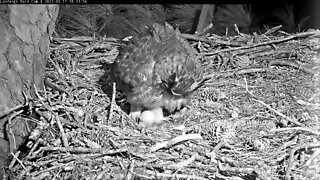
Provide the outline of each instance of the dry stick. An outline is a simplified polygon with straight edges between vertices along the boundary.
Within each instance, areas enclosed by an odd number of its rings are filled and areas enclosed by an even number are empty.
[[[278,26],[272,28],[268,30],[264,33],[261,35],[268,35],[278,30],[282,27],[282,25],[278,25]]]
[[[201,135],[199,134],[188,134],[184,135],[178,136],[170,140],[162,142],[156,144],[150,148],[150,151],[153,152],[165,147],[169,147],[180,142],[187,141],[185,140],[198,139],[203,139]]]
[[[131,180],[132,178],[133,173],[132,173],[134,168],[135,160],[133,159],[129,165],[128,172],[127,172],[125,180]]]
[[[256,97],[249,91],[248,87],[248,84],[246,78],[244,76],[245,88],[246,90],[251,96]]]
[[[62,124],[60,120],[60,118],[57,114],[52,111],[50,107],[43,102],[43,99],[38,92],[37,88],[36,88],[34,84],[35,93],[38,98],[43,106],[49,111],[55,115],[57,124],[61,133],[62,138],[62,142],[65,147],[68,147],[68,143],[67,138],[64,131]]]
[[[11,162],[9,166],[9,169],[12,170],[12,168],[14,165],[16,161],[20,164],[23,169],[20,174],[20,175],[24,175],[25,173],[30,172],[30,167],[28,167],[28,168],[24,166],[24,165],[18,157],[20,153],[20,151],[18,151],[18,152],[14,154],[14,153],[11,152],[12,157],[13,155],[13,160]],[[23,176],[19,176],[17,177],[21,177]],[[22,178],[17,178],[20,179]]]
[[[113,90],[111,103],[110,108],[109,117],[108,118],[108,122],[110,122],[113,116],[114,108],[115,101],[116,91],[116,84],[117,83],[113,82]]]
[[[62,123],[61,123],[59,115],[55,113],[55,116],[56,122],[60,131],[63,145],[64,147],[68,147],[69,145],[68,146],[68,141],[63,127]]]
[[[58,164],[53,164],[55,165],[48,167],[50,168],[43,169],[39,172],[40,171],[34,171],[29,174],[29,176],[36,177],[33,179],[49,179],[45,177],[47,177],[51,175],[54,171],[55,170],[61,170],[61,169],[66,167],[70,164],[66,164],[56,163]],[[50,173],[47,173],[48,172]]]
[[[286,32],[279,30],[281,31],[277,31],[280,33],[286,35],[290,35],[290,34]]]
[[[126,112],[123,112],[125,111],[120,108],[122,107],[120,107],[115,103],[114,105],[115,109],[119,112],[121,112],[121,116],[123,116],[131,122],[130,126],[131,124],[134,128],[139,129],[139,127],[136,121],[135,121],[130,117],[129,116]],[[124,127],[124,123],[121,119],[122,123],[122,127]]]
[[[230,77],[236,75],[238,75],[252,73],[262,72],[266,72],[270,69],[266,68],[263,68],[264,67],[260,68],[255,68],[241,69],[234,71],[232,71],[217,73],[205,75],[205,78],[209,78],[209,79],[213,78],[224,77]]]
[[[266,72],[271,69],[262,67],[260,68],[254,68],[242,69],[234,71],[226,72],[211,74],[204,76],[207,78],[216,78],[221,76],[225,77],[229,77],[235,75],[235,74],[238,75],[252,73],[262,72]],[[291,66],[295,68],[299,69],[307,73],[312,75],[316,73],[312,70],[308,68],[303,66],[296,63],[286,61],[276,60],[275,61],[271,61],[269,64],[269,66],[278,65],[282,65]]]
[[[30,150],[25,158],[26,159],[32,159],[33,156],[34,158],[34,152],[40,143],[40,139],[38,138],[35,143],[31,143],[34,145],[32,146],[27,146]]]
[[[23,178],[26,174],[30,174],[31,169],[32,171],[32,166],[27,166],[25,170],[21,170],[19,174],[20,175],[15,176],[17,177],[17,180],[25,179],[27,178]]]
[[[60,77],[64,77],[64,74],[61,68],[50,58],[48,58],[49,60],[57,71]]]
[[[233,172],[240,173],[249,174],[253,174],[255,172],[257,173],[258,170],[255,168],[247,168],[231,167],[226,167],[222,166],[222,163],[220,162],[218,162],[218,166],[219,170],[227,172]]]
[[[105,174],[109,175],[110,171],[109,173],[110,169],[108,168],[106,168],[104,169],[96,175],[94,179],[100,180],[98,179],[103,179],[103,178]]]
[[[289,121],[290,122],[295,124],[299,126],[303,126],[304,128],[304,125],[293,119],[292,119],[289,117],[281,113],[274,109],[270,106],[259,100],[253,99],[251,100],[258,102],[266,107],[273,112],[281,117],[282,117]]]
[[[23,112],[23,110],[19,110],[21,111],[14,112],[9,118],[7,122],[6,129],[6,130],[8,137],[9,145],[9,149],[11,153],[15,151],[17,148],[16,140],[15,138],[15,134],[13,133],[11,121],[12,121],[12,119]]]
[[[263,67],[261,68],[255,68],[241,69],[234,72],[234,74],[240,75],[243,74],[254,73],[261,72],[265,72],[269,70],[268,68],[263,68]]]
[[[59,175],[62,170],[62,169],[61,167],[58,171],[58,173],[57,171],[52,179],[53,180],[55,180],[58,175]]]
[[[88,43],[96,41],[93,37],[86,37],[86,39],[68,38],[54,38],[52,39],[60,43],[66,43],[71,42],[76,43],[80,45],[83,44],[80,42],[87,43]],[[107,43],[113,45],[117,45],[122,46],[126,44],[119,42],[118,41],[117,43],[118,39],[112,38],[99,38],[99,41],[102,41],[102,43]]]
[[[270,130],[270,132],[274,132],[285,131],[293,131],[291,130],[300,131],[305,131],[315,135],[320,136],[320,132],[309,128],[297,127],[292,127],[290,128],[283,128]]]
[[[290,176],[293,166],[293,164],[295,152],[301,149],[311,148],[314,147],[318,147],[320,146],[320,142],[316,142],[318,143],[308,143],[302,144],[298,146],[297,146],[291,150],[290,155],[288,166],[286,171],[286,175],[285,176],[286,180],[290,180],[291,178],[290,179],[291,174]]]
[[[295,39],[300,38],[305,38],[311,36],[320,36],[320,30],[313,32],[307,32],[299,33],[295,35],[287,36],[289,37],[274,40],[270,41],[253,44],[245,46],[239,47],[231,48],[220,50],[214,52],[206,53],[198,53],[201,55],[214,55],[223,52],[227,52],[239,50],[245,49],[249,49],[261,46],[265,46],[270,45],[281,43]]]
[[[174,179],[184,179],[201,180],[207,180],[207,178],[200,177],[195,175],[181,174],[170,174],[160,173],[156,173],[152,171],[148,170],[144,171],[148,173],[148,174],[152,174],[153,176],[154,177],[150,177],[138,174],[134,172],[133,172],[135,175],[145,179],[165,179],[163,178],[169,179],[167,178]]]
[[[207,31],[213,27],[213,24],[211,23],[205,27],[202,34],[198,34],[198,35],[202,35],[206,33]]]
[[[299,69],[305,72],[306,73],[310,74],[312,75],[316,73],[316,72],[302,65],[300,65],[297,63],[288,61],[278,60],[273,60],[275,61],[271,61],[269,64],[269,66],[276,65],[284,65],[293,67],[297,69]]]
[[[25,106],[21,104],[19,105],[17,105],[17,106],[10,109],[6,111],[0,113],[0,118],[1,118],[13,112],[14,111],[15,111]]]
[[[69,93],[65,90],[57,85],[53,83],[46,77],[45,77],[44,81],[45,85],[53,89],[54,90],[56,90],[60,92],[61,93],[65,93],[69,95]]]
[[[237,24],[234,24],[235,28],[235,32],[236,31],[239,36],[240,34],[240,32],[238,27]]]
[[[141,177],[141,179],[150,179],[154,180],[155,178],[154,177],[150,177],[145,175],[139,174],[135,172],[130,172],[132,173],[136,176]],[[154,175],[154,172],[153,173]]]
[[[313,161],[316,159],[317,161],[316,157],[317,159],[320,154],[320,149],[317,149],[311,156],[304,164],[303,166],[309,166],[312,162]]]
[[[8,167],[10,170],[12,169],[16,161],[21,165],[24,170],[26,170],[26,168],[19,158],[18,158],[20,154],[20,151],[16,152],[15,155],[12,151],[11,154],[13,158],[13,159]]]
[[[238,47],[242,45],[239,43],[234,43],[226,41],[218,40],[212,40],[200,37],[195,35],[187,34],[180,34],[180,36],[186,39],[197,41],[200,41],[208,43],[212,45],[218,44],[230,46],[234,46]]]
[[[123,149],[113,150],[108,150],[104,148],[93,148],[75,147],[40,147],[40,150],[45,151],[58,151],[62,152],[79,153],[99,153],[109,155],[115,154],[128,152],[128,150],[124,148]]]
[[[194,155],[193,155],[189,158],[185,160],[181,161],[176,164],[169,166],[172,168],[177,169],[181,169],[189,165],[195,161],[196,157],[195,153]]]

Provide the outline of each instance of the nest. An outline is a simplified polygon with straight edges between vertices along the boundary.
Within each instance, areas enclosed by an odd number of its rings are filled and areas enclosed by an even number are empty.
[[[181,34],[202,55],[201,62],[205,70],[205,76],[212,78],[193,97],[191,102],[184,111],[170,115],[170,121],[140,129],[136,122],[130,119],[125,111],[128,105],[122,93],[117,91],[108,74],[110,66],[118,54],[118,48],[124,44],[114,39],[83,37],[67,39],[55,39],[51,46],[46,72],[46,90],[37,92],[38,100],[30,104],[39,116],[36,127],[29,136],[28,149],[25,154],[14,157],[9,167],[9,171],[13,179],[190,179],[202,180],[209,179],[258,179],[262,180],[287,179],[320,179],[320,154],[319,88],[319,73],[316,69],[320,63],[316,50],[320,43],[315,37],[320,35],[319,31],[311,31],[294,34],[279,33],[274,35],[278,28],[274,28],[261,35],[248,35],[240,33],[232,38],[213,35],[196,36],[188,34]]]

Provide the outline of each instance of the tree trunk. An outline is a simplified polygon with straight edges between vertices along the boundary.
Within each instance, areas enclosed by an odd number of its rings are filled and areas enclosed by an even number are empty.
[[[200,34],[204,33],[204,31],[206,27],[207,26],[212,22],[213,14],[214,5],[212,4],[203,4],[202,7],[200,16],[198,21],[197,30],[196,30],[198,34]]]
[[[9,150],[8,139],[5,133],[5,124],[8,118],[9,117],[2,116],[10,109],[24,103],[23,91],[28,97],[34,97],[34,91],[36,87],[39,91],[43,89],[43,83],[45,72],[46,57],[49,46],[49,39],[54,29],[55,21],[58,14],[58,5],[1,5],[0,8],[0,64],[0,125],[1,129],[0,133],[0,180],[2,176],[1,172],[2,171],[9,153],[12,149]],[[24,134],[24,128],[14,123],[14,135],[18,136]],[[23,142],[21,140],[16,142],[17,147]]]

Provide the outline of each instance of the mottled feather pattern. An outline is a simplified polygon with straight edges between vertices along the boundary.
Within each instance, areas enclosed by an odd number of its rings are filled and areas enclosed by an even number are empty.
[[[119,55],[114,64],[113,70],[112,74],[118,83],[119,89],[125,92],[131,92],[133,88],[141,85],[142,84],[149,85],[153,84],[151,79],[152,75],[153,67],[155,63],[154,57],[157,51],[149,47],[157,47],[158,43],[148,38],[145,38],[138,42],[133,41],[134,44],[128,44],[125,48],[121,49]]]
[[[190,96],[202,83],[202,73],[198,58],[195,54],[195,50],[191,48],[186,40],[177,35],[181,32],[173,29],[169,24],[162,25],[158,24],[154,24],[147,27],[139,36],[135,38],[125,47],[121,50],[113,66],[113,76],[117,83],[117,88],[125,93],[131,106],[140,106],[146,109],[151,109],[163,107],[170,112],[180,109],[189,102]]]
[[[144,104],[142,105],[146,108],[151,108],[160,107],[157,102],[159,102],[163,96],[163,95],[160,89],[155,86],[143,86],[139,89],[135,89],[133,93],[127,93],[128,98],[127,99],[130,104]]]

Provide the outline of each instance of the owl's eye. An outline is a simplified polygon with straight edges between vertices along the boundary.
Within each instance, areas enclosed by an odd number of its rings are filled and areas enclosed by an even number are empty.
[[[166,81],[162,80],[161,81],[161,86],[164,88],[169,88],[168,83]]]

